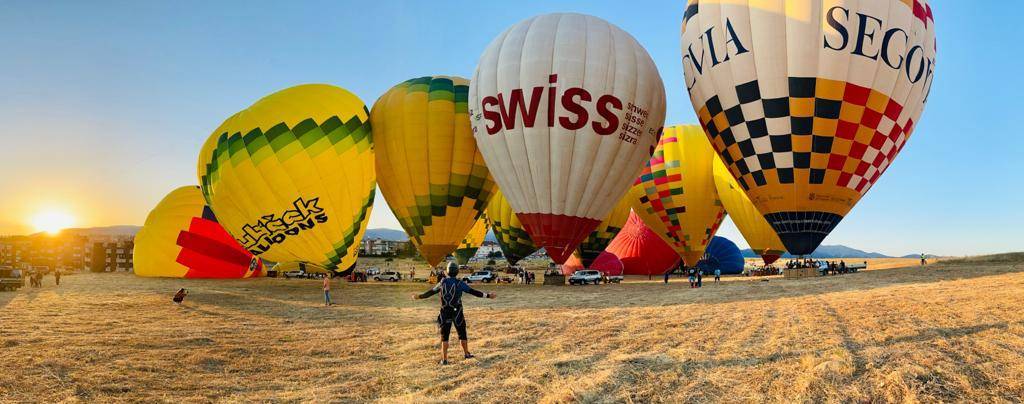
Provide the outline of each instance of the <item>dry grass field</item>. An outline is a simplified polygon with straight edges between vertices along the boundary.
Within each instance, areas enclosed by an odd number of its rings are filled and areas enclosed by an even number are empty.
[[[459,354],[450,366],[437,366],[435,327],[436,301],[411,301],[408,295],[425,289],[424,284],[343,284],[334,288],[336,307],[324,308],[316,280],[194,281],[142,279],[123,274],[84,274],[67,276],[58,288],[47,278],[45,288],[0,294],[0,402],[111,401],[181,402],[296,401],[651,402],[785,402],[918,401],[1016,402],[1024,396],[1024,254],[1012,254],[801,280],[735,278],[694,290],[678,279],[667,285],[639,280],[618,285],[570,287],[507,285],[480,287],[500,294],[497,300],[466,298],[471,344],[477,358],[466,362]],[[170,303],[170,295],[179,287],[188,287],[192,293],[181,308]]]

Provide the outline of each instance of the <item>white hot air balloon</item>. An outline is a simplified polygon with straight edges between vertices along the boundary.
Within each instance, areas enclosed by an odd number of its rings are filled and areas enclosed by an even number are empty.
[[[537,16],[516,24],[494,39],[482,55],[470,84],[469,101],[474,134],[483,156],[497,183],[533,240],[544,248],[554,261],[563,263],[579,243],[606,217],[632,184],[656,145],[662,129],[665,113],[665,93],[661,77],[646,50],[629,34],[604,20],[588,15],[558,13]]]

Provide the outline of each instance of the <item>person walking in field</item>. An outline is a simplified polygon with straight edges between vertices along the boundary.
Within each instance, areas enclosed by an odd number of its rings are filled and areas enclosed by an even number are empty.
[[[421,294],[415,294],[411,296],[415,300],[428,298],[436,294],[440,294],[440,301],[441,305],[440,312],[437,318],[441,340],[441,365],[448,365],[448,351],[451,328],[455,327],[464,355],[465,360],[475,357],[468,350],[468,337],[466,329],[466,322],[461,299],[463,293],[467,293],[477,297],[495,299],[497,295],[491,292],[483,292],[473,289],[463,281],[457,279],[458,267],[455,263],[449,263],[447,270],[447,277],[443,278],[432,288]]]
[[[332,306],[333,304],[330,293],[331,289],[331,278],[330,274],[324,275],[323,286],[324,296],[325,302],[325,306]]]
[[[59,286],[60,284],[61,272],[59,269],[54,271],[55,282],[56,286]]]
[[[186,296],[187,296],[188,292],[185,288],[180,288],[175,294],[172,299],[172,300],[176,305],[180,305],[183,301]]]

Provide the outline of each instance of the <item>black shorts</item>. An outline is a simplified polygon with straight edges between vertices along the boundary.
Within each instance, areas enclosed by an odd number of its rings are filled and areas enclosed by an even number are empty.
[[[466,328],[466,323],[462,308],[460,307],[456,309],[447,309],[443,308],[438,316],[438,324],[440,330],[441,340],[445,342],[449,341],[449,337],[453,324],[460,340],[468,340]]]

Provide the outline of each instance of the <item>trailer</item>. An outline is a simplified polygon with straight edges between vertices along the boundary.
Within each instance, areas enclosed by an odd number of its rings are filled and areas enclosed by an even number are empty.
[[[0,267],[0,291],[14,291],[24,286],[24,279],[21,270],[16,269],[9,267]]]

